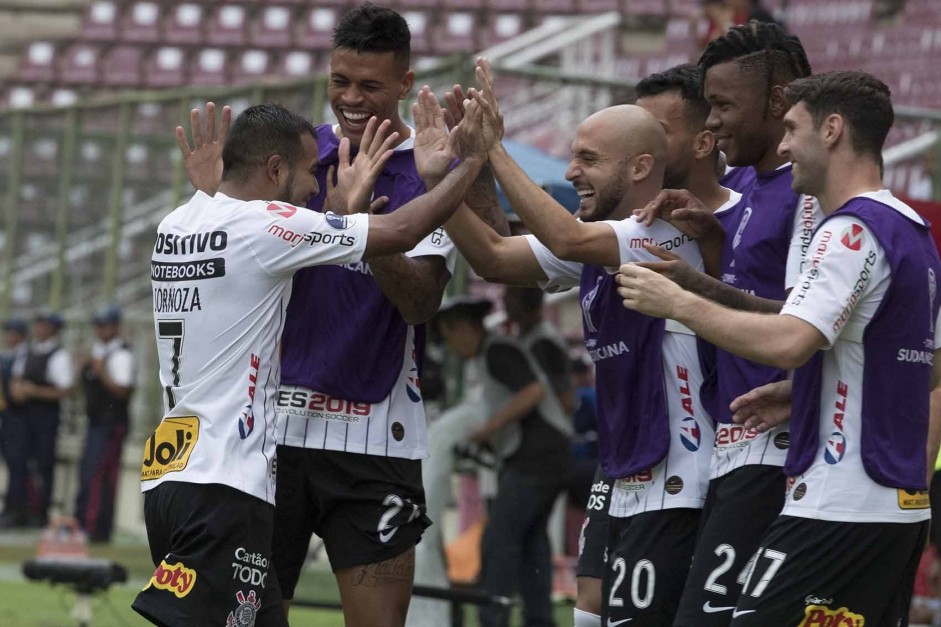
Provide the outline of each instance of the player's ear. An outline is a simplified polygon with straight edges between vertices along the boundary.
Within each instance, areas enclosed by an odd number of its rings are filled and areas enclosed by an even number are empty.
[[[654,157],[649,154],[642,154],[636,156],[630,166],[630,176],[633,181],[638,182],[647,178],[652,172],[654,164]]]
[[[820,126],[820,137],[826,147],[831,148],[839,141],[842,136],[848,129],[846,128],[845,121],[841,115],[834,113],[827,116]]]
[[[399,95],[399,100],[405,100],[410,97],[414,84],[415,76],[413,70],[408,70],[403,77]]]
[[[710,130],[704,130],[694,136],[694,143],[693,147],[695,159],[699,160],[703,158],[711,157],[716,147],[714,135]]]
[[[281,182],[281,178],[286,176],[288,172],[286,161],[279,155],[275,154],[270,156],[265,164],[266,168],[266,175],[270,182],[276,185],[280,186]]]
[[[771,89],[769,96],[768,109],[772,117],[780,119],[784,117],[790,107],[790,105],[785,97],[785,86],[779,85],[774,85]]]

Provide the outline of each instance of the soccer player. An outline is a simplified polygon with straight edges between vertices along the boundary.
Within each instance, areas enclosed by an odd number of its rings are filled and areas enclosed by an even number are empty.
[[[792,190],[791,164],[776,149],[784,134],[783,117],[788,108],[782,92],[789,81],[810,74],[810,67],[798,38],[786,34],[777,24],[751,23],[736,27],[710,44],[699,61],[704,76],[703,92],[711,107],[707,127],[713,131],[733,170],[724,183],[744,194],[742,200],[733,210],[716,214],[726,231],[718,279],[677,267],[679,262],[653,263],[648,267],[666,271],[681,285],[730,307],[777,313],[789,289],[794,286],[814,228],[821,216],[815,201]],[[787,423],[763,433],[732,424],[731,401],[750,390],[786,378],[783,370],[756,363],[719,349],[716,356],[716,384],[702,394],[717,423],[710,487],[695,556],[677,618],[678,627],[723,627],[728,625],[744,579],[740,577],[765,530],[780,512],[784,496],[784,478],[779,469],[784,464],[788,443]],[[691,195],[664,191],[662,198],[676,198],[682,205]],[[700,214],[712,215],[708,208],[700,207]]]
[[[457,256],[444,230],[436,230],[407,253],[373,258],[369,261],[298,271],[285,324],[282,352],[282,387],[278,395],[279,497],[276,508],[274,556],[285,599],[292,599],[313,532],[322,538],[339,587],[346,624],[352,627],[402,626],[411,598],[415,546],[427,526],[420,460],[427,455],[427,431],[419,381],[426,332],[422,323],[437,311]],[[328,97],[339,124],[316,127],[321,166],[317,176],[320,190],[306,206],[315,210],[345,210],[346,185],[333,181],[341,138],[347,138],[355,153],[369,115],[388,121],[400,139],[376,183],[374,208],[388,214],[426,191],[426,186],[416,170],[415,132],[399,117],[398,104],[410,94],[415,77],[409,68],[411,38],[404,18],[392,10],[366,4],[347,11],[336,28],[331,55]],[[210,189],[217,181],[212,158],[191,161],[190,176],[199,189]],[[467,201],[496,204],[495,192],[475,186]],[[204,144],[194,154],[200,156],[213,146]]]
[[[280,374],[281,336],[295,271],[312,264],[349,263],[411,249],[448,217],[462,199],[480,170],[486,150],[475,132],[455,137],[455,146],[465,159],[433,190],[412,201],[392,216],[341,215],[297,209],[318,192],[316,130],[310,123],[274,104],[248,108],[233,124],[222,151],[222,183],[214,197],[200,192],[160,223],[152,260],[153,300],[162,384],[165,392],[165,417],[145,445],[142,473],[148,539],[156,571],[132,607],[155,624],[177,627],[211,624],[287,625],[275,574],[270,571],[276,473],[275,444],[275,412]],[[363,207],[398,135],[373,119],[366,125],[355,163],[349,164],[349,140],[340,141],[338,176],[349,183],[350,204]],[[306,322],[314,327],[325,322],[314,315]]]
[[[718,213],[730,211],[740,200],[741,195],[720,185],[715,171],[718,154],[712,132],[705,127],[710,107],[701,93],[701,72],[696,65],[684,64],[644,78],[636,85],[637,104],[652,114],[665,130],[667,144],[667,158],[664,176],[664,186],[670,189],[686,189]],[[600,466],[592,483],[591,496],[582,529],[577,573],[578,593],[575,610],[577,625],[599,625],[601,609],[601,580],[604,573],[608,526],[608,503],[613,481],[603,475]]]
[[[732,310],[691,293],[648,269],[629,264],[622,266],[619,291],[627,308],[678,320],[718,346],[743,357],[794,372],[791,443],[785,471],[790,478],[783,511],[768,529],[745,573],[743,590],[732,611],[734,627],[777,625],[892,625],[905,623],[915,571],[926,537],[930,514],[926,488],[926,449],[930,389],[939,381],[938,280],[941,264],[925,221],[881,186],[882,148],[894,118],[888,89],[883,83],[863,72],[834,72],[794,81],[785,92],[785,135],[778,152],[793,163],[793,188],[818,198],[826,217],[811,240],[809,260],[779,315]]]
[[[589,117],[578,128],[567,175],[580,194],[579,222],[524,174],[499,143],[489,153],[491,166],[514,208],[535,235],[522,237],[501,237],[463,206],[446,225],[454,241],[477,273],[490,281],[521,285],[537,285],[552,290],[580,286],[586,346],[596,363],[599,401],[599,447],[605,474],[616,478],[610,510],[613,523],[603,597],[610,622],[633,620],[633,625],[660,625],[671,621],[688,567],[707,481],[709,450],[700,444],[712,438],[712,425],[698,398],[701,377],[695,337],[682,327],[666,327],[648,317],[627,315],[616,294],[609,269],[623,260],[651,259],[643,244],[652,241],[672,249],[695,266],[703,265],[697,244],[664,221],[647,228],[632,218],[630,212],[652,200],[661,189],[667,148],[665,133],[654,117],[637,106],[625,105],[607,108]],[[484,133],[498,136],[501,126],[486,61],[476,71],[484,92],[475,92],[469,109],[486,108]],[[423,91],[418,99],[427,115],[416,116],[416,126],[443,126],[437,102]],[[649,368],[659,361],[663,368]]]

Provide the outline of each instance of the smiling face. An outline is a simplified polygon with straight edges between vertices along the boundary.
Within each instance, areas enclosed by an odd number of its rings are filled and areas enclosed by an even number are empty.
[[[778,148],[778,153],[792,162],[792,186],[795,191],[813,196],[819,196],[824,189],[827,173],[827,150],[821,135],[821,130],[816,124],[804,103],[800,102],[790,108],[784,119],[785,135]]]
[[[566,179],[572,182],[580,198],[580,204],[576,215],[585,222],[605,220],[619,207],[631,185],[628,166],[630,158],[623,150],[624,146],[619,144],[597,119],[592,117],[579,126],[572,147],[572,155],[566,173]]]
[[[342,135],[350,139],[351,145],[358,146],[369,118],[375,116],[380,122],[387,119],[392,120],[392,131],[400,131],[400,137],[404,138],[404,125],[398,113],[398,102],[408,97],[414,81],[414,75],[393,52],[371,53],[336,47],[331,53],[328,97],[331,107],[339,122]]]
[[[705,74],[704,94],[711,107],[706,127],[714,133],[718,148],[724,152],[729,164],[736,167],[757,165],[775,146],[769,139],[769,123],[767,85],[759,73],[746,71],[735,60],[710,67]]]

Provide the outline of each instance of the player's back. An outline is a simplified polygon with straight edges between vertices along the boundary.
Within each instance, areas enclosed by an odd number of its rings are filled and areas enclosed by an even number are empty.
[[[191,201],[168,215],[159,226],[152,259],[153,302],[161,381],[167,418],[147,445],[142,476],[146,490],[165,479],[226,484],[271,502],[275,491],[273,477],[275,396],[280,374],[278,347],[294,271],[309,264],[354,262],[362,256],[366,239],[367,218],[317,214],[283,203],[237,200],[220,193],[213,198],[198,192]]]

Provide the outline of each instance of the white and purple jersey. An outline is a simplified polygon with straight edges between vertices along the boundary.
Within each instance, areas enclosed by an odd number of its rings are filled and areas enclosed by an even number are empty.
[[[282,387],[278,397],[278,444],[419,460],[427,455],[426,423],[420,387],[420,380],[426,327],[408,325],[377,285],[366,261],[334,267],[309,268],[297,273],[285,324],[282,357]],[[397,147],[376,182],[374,196],[388,196],[390,200],[380,213],[392,212],[427,190],[413,164],[413,135]],[[317,175],[321,193],[310,202],[309,208],[320,212],[325,199],[327,169],[338,162],[339,139],[330,124],[316,127],[320,163]],[[442,228],[436,230],[406,255],[411,257],[438,256],[445,258],[449,272],[453,272],[457,252]]]
[[[783,515],[847,522],[916,522],[931,517],[926,489],[926,447],[932,366],[936,349],[940,347],[938,286],[941,264],[926,222],[912,209],[884,190],[854,197],[821,224],[810,247],[809,265],[798,281],[781,312],[812,324],[826,339],[829,348],[795,371],[790,450],[785,470],[791,478]]]
[[[818,202],[793,191],[791,165],[787,164],[771,172],[756,174],[753,168],[737,168],[726,176],[726,184],[737,188],[743,194],[740,202],[731,209],[716,214],[726,231],[721,264],[721,280],[731,286],[762,298],[783,301],[799,275],[815,227],[822,217]],[[784,465],[788,444],[788,425],[783,425],[763,434],[732,423],[729,405],[737,397],[757,387],[785,379],[785,371],[750,361],[716,348],[717,379],[714,394],[708,393],[705,400],[717,423],[716,436],[711,478],[717,478],[745,465]]]
[[[606,475],[616,478],[609,511],[612,516],[625,517],[648,511],[676,508],[701,508],[705,498],[710,456],[709,444],[714,439],[713,420],[704,410],[699,395],[702,378],[696,337],[682,325],[638,314],[624,307],[610,268],[560,260],[533,236],[526,237],[548,280],[544,288],[553,292],[579,286],[586,349],[595,363],[598,412],[598,441],[601,465]],[[603,222],[617,233],[621,263],[658,260],[642,246],[649,242],[667,248],[701,271],[703,264],[698,245],[667,222],[657,221],[648,228],[632,219]]]

